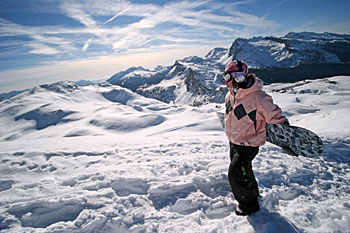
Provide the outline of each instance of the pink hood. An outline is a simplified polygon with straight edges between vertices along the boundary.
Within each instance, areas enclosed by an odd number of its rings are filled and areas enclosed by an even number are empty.
[[[282,123],[287,119],[282,115],[282,111],[278,106],[273,103],[272,97],[268,95],[262,90],[263,82],[253,74],[249,74],[249,78],[254,80],[254,84],[247,89],[239,88],[237,93],[228,92],[225,99],[226,110],[225,117],[225,131],[229,141],[235,144],[247,146],[259,146],[265,144],[266,140],[266,123]]]

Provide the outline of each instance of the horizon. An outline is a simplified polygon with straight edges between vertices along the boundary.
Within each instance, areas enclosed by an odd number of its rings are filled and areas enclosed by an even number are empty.
[[[3,0],[0,3],[0,73],[0,93],[26,89],[42,84],[66,80],[74,81],[107,79],[116,73],[134,66],[140,66],[151,69],[159,65],[171,65],[178,59],[190,56],[203,56],[216,47],[228,48],[236,38],[250,38],[256,36],[283,36],[290,32],[304,32],[350,34],[350,17],[347,12],[350,5],[346,0],[320,2],[313,0],[301,3],[294,1],[282,0],[212,1],[208,0],[196,1],[135,1],[107,0],[102,2],[73,0],[61,1],[25,0],[18,2]]]

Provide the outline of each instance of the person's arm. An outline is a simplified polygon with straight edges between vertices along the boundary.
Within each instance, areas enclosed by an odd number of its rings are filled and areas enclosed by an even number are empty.
[[[282,111],[280,107],[279,109],[279,106],[273,103],[273,101],[272,97],[267,94],[263,92],[262,93],[259,99],[260,101],[260,107],[262,111],[266,121],[266,123],[282,124],[288,121],[286,117],[282,115]]]

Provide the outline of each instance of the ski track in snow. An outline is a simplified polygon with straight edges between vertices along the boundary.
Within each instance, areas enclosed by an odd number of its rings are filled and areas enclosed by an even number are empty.
[[[20,105],[9,107],[1,104],[0,113],[6,123],[11,122],[4,114],[10,114],[17,125],[12,129],[21,132],[14,135],[2,125],[2,136],[0,159],[0,232],[316,232],[349,232],[350,212],[350,138],[347,123],[348,94],[342,95],[341,85],[326,98],[319,99],[319,93],[313,92],[315,88],[329,93],[320,82],[315,82],[310,90],[304,84],[299,87],[302,91],[274,85],[268,87],[277,103],[285,110],[292,124],[297,123],[301,126],[308,127],[324,138],[324,154],[318,158],[293,157],[282,153],[281,149],[271,144],[263,145],[253,163],[253,169],[259,184],[261,211],[248,217],[239,217],[234,214],[235,202],[228,182],[227,173],[229,164],[228,143],[212,105],[200,108],[182,107],[146,102],[127,92],[113,90],[97,98],[112,101],[112,109],[107,109],[108,105],[90,105],[89,115],[66,105],[66,110],[58,111],[54,106],[35,103],[30,109]],[[51,114],[53,120],[47,127],[39,127],[30,119],[33,114],[40,115],[33,118],[42,126],[43,120]],[[130,122],[141,117],[132,129],[122,128],[121,122]],[[320,124],[334,119],[338,120],[329,126]],[[281,90],[294,93],[276,93],[276,86]],[[340,82],[350,82],[345,79],[333,78]],[[332,118],[335,110],[338,118]],[[63,112],[72,114],[63,117]],[[73,124],[80,125],[74,130]],[[119,119],[119,123],[112,120]]]

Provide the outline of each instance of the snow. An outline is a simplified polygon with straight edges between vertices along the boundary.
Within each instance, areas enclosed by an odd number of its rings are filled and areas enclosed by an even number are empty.
[[[127,89],[113,85],[78,86],[70,82],[63,82],[37,87],[0,103],[0,232],[349,232],[350,210],[350,153],[349,99],[350,76],[340,76],[318,80],[308,80],[296,83],[268,85],[264,88],[282,108],[292,124],[308,128],[321,136],[324,141],[324,154],[318,158],[293,157],[287,155],[279,148],[271,144],[263,145],[253,163],[253,168],[259,184],[261,211],[250,216],[240,217],[233,214],[236,204],[229,185],[227,175],[229,163],[228,144],[216,112],[222,109],[223,105],[209,104],[198,107],[168,104],[141,96]]]

